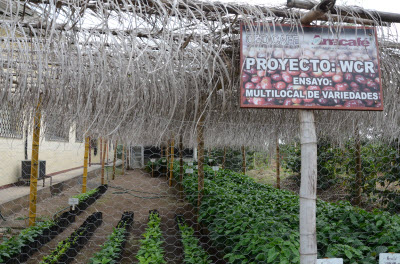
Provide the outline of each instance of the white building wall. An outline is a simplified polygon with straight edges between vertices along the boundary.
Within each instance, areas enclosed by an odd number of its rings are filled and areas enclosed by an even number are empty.
[[[62,171],[83,166],[85,142],[76,142],[75,130],[71,127],[68,142],[54,141],[47,141],[42,130],[39,150],[39,160],[46,160],[46,174]],[[25,159],[25,139],[16,139],[0,137],[0,186],[2,186],[17,182],[21,175],[21,161]],[[93,148],[91,151],[91,163],[100,163],[100,150],[98,149],[95,157]],[[32,155],[32,136],[29,132],[28,141],[28,160],[30,160]],[[112,144],[108,154],[109,161],[112,161],[114,156],[113,146]]]

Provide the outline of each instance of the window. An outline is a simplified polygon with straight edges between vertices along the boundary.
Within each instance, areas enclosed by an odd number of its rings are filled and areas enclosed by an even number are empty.
[[[22,139],[23,137],[23,121],[22,114],[20,114],[15,111],[13,111],[11,107],[9,107],[5,109],[0,109],[0,137],[5,137],[9,138]]]
[[[68,142],[69,140],[69,130],[70,126],[65,124],[61,121],[62,122],[50,122],[46,123],[45,132],[45,137],[47,141],[55,141]]]
[[[82,143],[84,142],[84,137],[82,129],[78,127],[76,127],[75,130],[75,142]]]

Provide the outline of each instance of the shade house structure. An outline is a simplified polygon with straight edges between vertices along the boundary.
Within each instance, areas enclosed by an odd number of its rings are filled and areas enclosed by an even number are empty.
[[[117,209],[135,212],[135,219],[131,230],[135,230],[136,221],[152,221],[156,226],[160,218],[162,231],[175,228],[175,222],[165,224],[166,204],[176,203],[177,213],[186,217],[183,202],[191,205],[192,218],[187,223],[204,242],[198,244],[201,250],[210,255],[209,262],[197,263],[317,263],[317,258],[345,257],[345,263],[376,263],[380,253],[400,251],[400,221],[398,215],[375,214],[357,208],[363,203],[334,205],[317,199],[317,183],[320,171],[319,143],[330,144],[328,150],[349,146],[354,138],[354,173],[360,181],[359,194],[367,188],[361,185],[361,163],[366,161],[360,155],[368,141],[394,146],[400,136],[399,88],[400,48],[396,27],[400,21],[400,15],[364,9],[360,7],[336,5],[333,0],[316,3],[309,1],[289,0],[281,5],[258,5],[249,3],[190,0],[103,0],[99,1],[61,0],[1,0],[0,61],[0,111],[17,115],[32,138],[32,157],[29,208],[26,212],[30,226],[37,225],[40,208],[37,191],[38,164],[41,143],[48,131],[60,136],[70,128],[82,138],[84,172],[78,189],[84,193],[90,190],[89,163],[90,140],[99,139],[101,186],[109,185],[106,195],[120,195],[122,201],[145,196],[154,198],[149,208],[135,201],[130,208]],[[268,160],[290,164],[285,153],[292,151],[283,147],[295,143],[299,164],[299,190],[294,193],[251,182],[247,174],[258,152],[270,153]],[[374,234],[385,232],[391,236],[371,243],[367,230],[355,231],[366,236],[354,238],[351,230],[340,230],[341,221],[349,221],[358,230],[364,220],[375,226],[369,230]],[[240,168],[232,176],[225,166],[231,149],[237,149]],[[174,242],[166,239],[164,251],[171,255],[164,263],[173,263],[174,255],[183,259],[188,256],[183,242],[180,250],[185,253],[173,253]],[[161,152],[146,165],[142,163],[143,147],[156,145]],[[121,160],[123,174],[136,173],[141,176],[129,180],[115,174],[117,160]],[[122,253],[122,261],[141,261],[135,250]],[[137,181],[164,188],[157,193],[149,187],[128,187]],[[135,211],[135,205],[149,210],[158,209],[141,219]],[[116,227],[119,218],[103,212],[103,222],[116,218],[110,226]],[[181,155],[184,148],[193,149],[197,154],[186,158]],[[177,229],[178,239],[184,239],[185,229]],[[115,144],[115,155],[106,155]],[[293,209],[284,218],[286,205]],[[128,223],[129,213],[119,220]],[[124,170],[130,160],[133,170]],[[234,227],[229,226],[228,221],[241,223]],[[108,236],[99,236],[99,246]],[[398,160],[383,161],[393,166]],[[113,166],[105,166],[108,160],[114,160]],[[153,181],[163,178],[162,185]],[[395,191],[391,201],[400,195]],[[190,167],[184,159],[191,159]],[[100,211],[95,202],[92,206]]]

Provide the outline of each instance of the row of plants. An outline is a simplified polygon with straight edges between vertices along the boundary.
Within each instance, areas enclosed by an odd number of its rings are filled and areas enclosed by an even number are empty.
[[[45,244],[47,243],[60,233],[64,231],[71,223],[75,221],[75,215],[69,212],[65,212],[56,219],[36,223],[36,225],[24,229],[17,235],[10,238],[3,238],[3,241],[0,245],[0,263],[14,264],[24,262]]]
[[[186,224],[184,218],[179,215],[175,218],[181,235],[183,247],[184,258],[183,263],[186,264],[208,264],[212,262],[205,250],[200,246],[200,242],[198,238],[194,234],[194,229]]]
[[[74,258],[87,242],[91,237],[96,229],[101,225],[102,221],[102,212],[95,212],[87,218],[81,226],[77,229],[67,238],[60,242],[54,250],[48,255],[43,258],[40,264],[67,264],[74,260]]]
[[[146,165],[146,171],[151,174],[155,176],[153,177],[159,177],[157,176],[165,175],[167,171],[167,159],[165,158],[161,158],[153,162],[149,161]]]
[[[107,191],[108,187],[108,185],[100,185],[100,186],[85,193],[81,193],[77,195],[73,196],[73,198],[77,198],[79,200],[79,204],[75,206],[75,210],[73,212],[77,215],[78,215],[85,210],[98,199]]]
[[[161,229],[160,225],[161,219],[158,212],[155,210],[150,211],[148,225],[146,231],[143,235],[144,239],[140,240],[140,248],[138,252],[136,257],[140,264],[165,264],[167,263],[164,258],[164,254],[165,252],[163,248],[164,240]]]
[[[376,140],[372,141],[366,138],[359,140],[359,154],[356,150],[358,145],[354,139],[349,139],[346,143],[339,147],[323,139],[318,139],[318,189],[327,189],[333,186],[340,180],[344,181],[349,193],[347,199],[356,199],[359,194],[359,188],[362,188],[362,195],[366,203],[372,203],[389,212],[400,212],[400,192],[399,188],[400,176],[400,149],[398,141],[391,142],[387,142]],[[300,171],[301,159],[300,144],[292,143],[280,145],[282,157],[282,166],[297,174],[297,181],[300,182]],[[357,156],[360,160],[361,183],[356,180],[357,174]]]
[[[111,264],[118,263],[122,257],[123,250],[129,234],[129,231],[133,223],[134,213],[132,212],[124,212],[120,220],[109,237],[108,237],[106,242],[102,245],[101,250],[92,257],[89,262],[91,264]]]
[[[226,170],[220,170],[216,173],[209,167],[205,166],[205,175],[204,194],[199,213],[199,220],[210,232],[210,237],[218,251],[223,253],[225,259],[231,263],[299,263],[299,200],[298,196],[288,191],[276,189],[270,186],[258,183],[245,175]],[[400,217],[379,211],[370,212],[351,206],[348,202],[330,203],[318,200],[317,205],[317,228],[318,254],[319,258],[330,257],[344,258],[346,263],[377,263],[379,253],[386,252],[400,252]],[[187,199],[196,207],[197,202],[198,188],[197,170],[194,174],[185,175],[183,184]],[[174,173],[178,178],[179,172],[176,168]]]

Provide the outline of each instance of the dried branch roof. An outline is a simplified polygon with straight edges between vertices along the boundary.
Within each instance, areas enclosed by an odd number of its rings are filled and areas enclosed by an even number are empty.
[[[245,145],[263,148],[270,137],[274,142],[277,132],[283,138],[294,138],[298,132],[297,111],[289,110],[239,109],[239,24],[255,22],[289,23],[294,29],[302,31],[298,19],[304,11],[282,7],[270,7],[245,4],[223,4],[210,1],[168,0],[114,0],[92,1],[66,0],[62,1],[42,0],[17,1],[0,0],[3,36],[0,40],[0,97],[3,105],[25,113],[28,122],[38,102],[39,94],[42,93],[42,111],[47,124],[76,123],[91,134],[120,138],[128,142],[147,144],[157,144],[166,137],[183,134],[187,145],[195,145],[195,126],[201,113],[206,115],[206,145],[221,146],[236,146]],[[399,75],[399,56],[396,32],[377,17],[362,18],[349,7],[345,16],[328,14],[316,23],[325,24],[337,30],[348,22],[363,22],[376,25],[379,31],[381,60],[384,84],[385,112],[318,111],[316,115],[319,134],[341,141],[352,135],[355,124],[364,130],[391,138],[399,137],[398,121]]]

